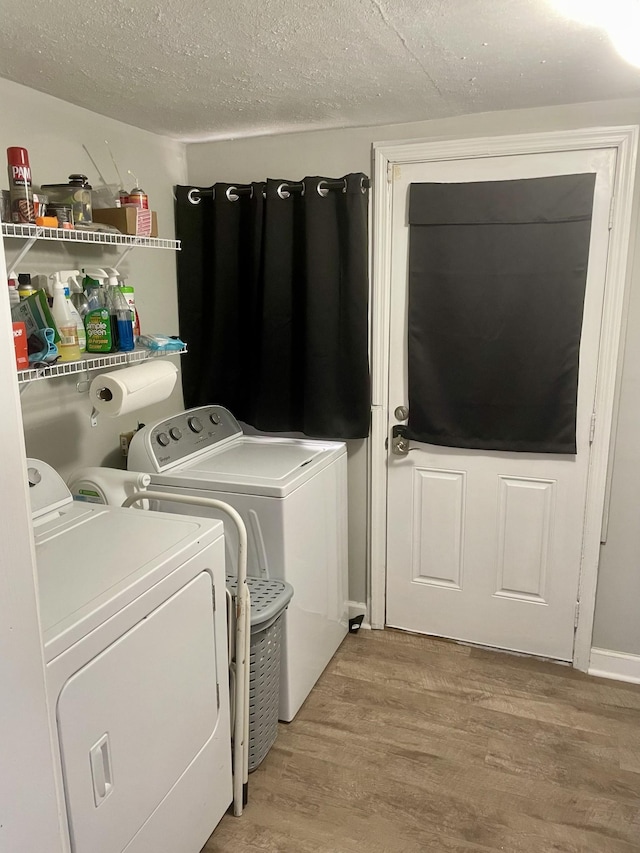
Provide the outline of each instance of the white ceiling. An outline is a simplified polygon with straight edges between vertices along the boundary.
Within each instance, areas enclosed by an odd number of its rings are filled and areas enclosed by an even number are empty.
[[[564,19],[552,11],[546,0],[199,0],[0,0],[0,76],[149,131],[189,141],[322,128],[390,124],[486,111],[640,96],[640,71],[618,58],[606,35]]]

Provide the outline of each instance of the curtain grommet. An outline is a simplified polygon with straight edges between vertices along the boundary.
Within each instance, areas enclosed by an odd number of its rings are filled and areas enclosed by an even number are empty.
[[[329,193],[329,189],[325,181],[319,181],[317,185],[316,189],[318,193],[322,198],[326,198]]]
[[[291,193],[288,190],[288,184],[282,182],[277,188],[276,192],[279,197],[284,200],[290,198]]]
[[[239,200],[239,195],[236,194],[237,186],[231,186],[226,189],[225,195],[230,202],[235,202]]]
[[[191,188],[187,194],[188,201],[193,205],[197,205],[201,202],[201,198],[199,194],[199,190],[196,188]],[[195,196],[194,197],[194,193],[199,195]]]
[[[366,195],[368,188],[365,184],[365,180],[367,180],[363,177],[361,177],[360,180],[360,185],[361,193]]]

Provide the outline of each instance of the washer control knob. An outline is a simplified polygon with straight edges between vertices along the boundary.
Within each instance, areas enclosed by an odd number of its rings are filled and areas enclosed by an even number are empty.
[[[162,432],[158,434],[157,439],[158,444],[163,447],[167,447],[171,441],[169,437],[166,433]]]
[[[217,425],[220,423],[221,419],[219,414],[215,412],[214,412],[210,414],[209,418],[212,424]]]
[[[193,416],[194,417],[189,417],[187,422],[189,427],[192,432],[197,433],[201,432],[203,429],[202,423],[197,417]]]
[[[180,429],[176,427],[174,427],[169,430],[169,434],[172,439],[176,441],[177,441],[182,437],[182,433]]]

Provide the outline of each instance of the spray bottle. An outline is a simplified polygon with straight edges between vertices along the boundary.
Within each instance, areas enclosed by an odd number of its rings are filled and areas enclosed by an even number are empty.
[[[119,351],[128,352],[135,348],[131,310],[125,297],[119,286],[119,272],[114,268],[105,268],[108,273],[107,292],[107,302],[110,314],[116,318]]]
[[[78,342],[76,322],[70,310],[70,303],[66,296],[64,283],[58,278],[54,284],[54,294],[52,310],[52,315],[57,327],[60,338],[58,349],[61,361],[65,362],[78,361],[81,357],[80,349]]]
[[[83,319],[88,309],[88,301],[82,286],[82,275],[78,270],[68,271],[70,273],[67,280],[70,292],[70,299],[79,314]]]
[[[135,295],[133,286],[126,284],[126,277],[120,274],[119,277],[119,281],[120,289],[124,295],[131,311],[133,328],[134,339],[140,335],[140,326],[139,315],[135,303]]]
[[[85,268],[84,272],[83,287],[88,305],[88,310],[84,317],[87,345],[87,351],[93,353],[107,353],[117,351],[113,331],[110,314],[106,304],[106,298],[105,285],[109,275],[101,268]]]
[[[54,291],[53,295],[55,301],[55,288],[58,283],[62,283],[68,303],[69,312],[76,325],[78,344],[81,353],[86,351],[86,335],[83,320],[75,305],[70,297],[71,282],[75,277],[79,276],[79,270],[63,270],[54,273],[49,277],[54,283]]]

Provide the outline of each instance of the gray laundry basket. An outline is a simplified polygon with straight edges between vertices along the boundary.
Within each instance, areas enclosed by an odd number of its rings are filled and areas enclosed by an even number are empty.
[[[250,624],[249,748],[248,765],[249,772],[255,770],[268,753],[277,736],[279,702],[282,616],[294,593],[292,586],[284,581],[247,577],[251,603]],[[234,596],[237,589],[237,578],[232,575],[226,575],[226,587]]]

